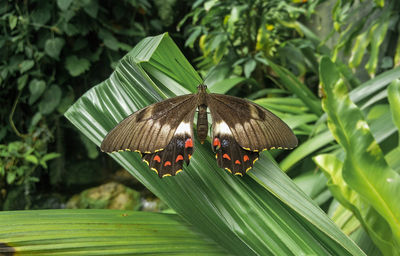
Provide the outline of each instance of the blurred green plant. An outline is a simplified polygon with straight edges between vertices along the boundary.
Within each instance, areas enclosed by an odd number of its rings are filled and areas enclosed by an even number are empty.
[[[352,0],[337,1],[332,11],[333,25],[334,29],[330,36],[338,35],[339,37],[333,49],[332,58],[333,60],[346,58],[349,68],[355,69],[361,66],[366,70],[370,77],[374,77],[379,72],[399,65],[400,61],[400,40],[398,40],[398,31],[400,3],[399,1],[370,0],[361,2]],[[327,36],[326,40],[331,38]]]
[[[296,177],[295,180],[305,176],[314,168],[310,161],[310,156],[327,176],[328,187],[335,199],[341,203],[347,210],[337,205],[336,201],[331,202],[329,212],[333,220],[365,250],[369,250],[372,254],[398,255],[399,251],[398,225],[399,221],[397,202],[392,200],[400,187],[398,183],[398,171],[400,167],[398,159],[399,149],[397,142],[399,137],[397,119],[398,105],[396,85],[400,76],[400,68],[396,68],[397,49],[389,46],[398,44],[399,40],[395,29],[399,23],[399,2],[387,0],[385,8],[376,5],[377,1],[365,1],[365,8],[354,1],[338,1],[332,12],[346,14],[347,19],[338,24],[338,17],[334,15],[335,28],[326,40],[337,31],[339,35],[338,42],[328,54],[336,63],[328,62],[326,57],[319,63],[319,74],[323,88],[321,95],[328,98],[327,94],[331,92],[330,105],[324,108],[328,115],[328,123],[326,123],[327,115],[319,115],[315,123],[310,137],[281,162],[281,167],[285,170],[292,168],[302,160],[303,173]],[[287,79],[289,72],[283,67],[271,65],[274,70],[280,72],[280,80],[289,89],[302,81],[292,75],[292,79]],[[360,127],[369,127],[370,134],[366,136],[356,132]],[[349,97],[359,108],[358,113],[345,97]],[[321,189],[319,195],[313,196],[320,199],[325,194],[325,189]],[[369,238],[379,248],[379,252],[368,243]],[[368,80],[368,76],[362,75],[366,70],[373,79]],[[344,87],[350,89],[349,93],[343,93]],[[354,56],[357,56],[359,62],[355,65]],[[319,43],[319,47],[324,46],[324,41]],[[360,48],[360,43],[365,43],[364,48]],[[357,40],[360,34],[365,38]],[[362,15],[363,19],[353,18]],[[340,145],[333,143],[335,138]],[[363,11],[370,11],[367,16]],[[336,118],[331,122],[332,115]],[[335,85],[340,82],[345,85]],[[363,231],[369,235],[363,236]],[[357,26],[358,30],[353,29]]]
[[[187,39],[185,45],[194,48],[196,42],[203,55],[198,60],[198,65],[201,70],[209,70],[218,64],[221,72],[225,71],[228,76],[232,74],[248,78],[252,77],[258,83],[264,86],[267,77],[271,75],[271,71],[261,59],[279,59],[295,69],[298,74],[305,75],[307,64],[302,57],[301,48],[306,48],[309,42],[301,39],[304,35],[299,22],[300,17],[310,16],[316,6],[321,1],[314,1],[310,3],[295,3],[291,1],[274,0],[270,1],[255,0],[247,1],[240,0],[228,1],[203,0],[194,2],[192,10],[182,21],[182,25],[190,18],[192,24],[185,32]]]
[[[400,175],[394,170],[398,170],[400,166],[393,166],[372,135],[370,128],[361,111],[350,99],[343,79],[333,63],[326,57],[321,60],[321,78],[326,96],[323,101],[324,110],[328,113],[328,125],[337,142],[341,145],[342,150],[338,150],[334,153],[318,155],[314,159],[319,166],[324,170],[329,179],[328,184],[337,200],[352,211],[384,255],[399,255],[400,249],[400,205],[396,197],[400,192]],[[399,80],[395,80],[389,87],[389,96],[391,100],[392,114],[395,120],[399,118],[397,107],[400,101],[400,85]],[[392,150],[398,152],[399,147],[398,143]]]
[[[38,182],[41,175],[37,168],[41,166],[41,170],[47,170],[48,168],[47,162],[61,155],[57,153],[47,153],[47,145],[46,141],[43,137],[39,140],[33,141],[29,141],[30,137],[28,137],[28,141],[17,141],[11,142],[6,145],[4,144],[0,144],[0,187],[4,188],[12,185],[23,186],[25,198],[25,208],[29,209],[31,205],[30,192],[33,189],[32,184]]]
[[[161,31],[163,27],[162,22],[156,14],[158,10],[147,0],[133,1],[126,0],[117,2],[92,0],[44,1],[20,1],[0,0],[0,106],[0,120],[2,120],[0,128],[1,152],[1,163],[5,163],[1,170],[0,181],[4,196],[19,184],[32,183],[40,178],[40,169],[47,169],[47,162],[58,153],[62,155],[51,166],[49,172],[53,185],[62,182],[65,165],[65,135],[71,127],[61,116],[75,99],[93,85],[103,80],[111,73],[117,62],[138,40],[149,33]],[[96,156],[93,147],[84,143],[91,158]],[[33,190],[25,190],[25,195],[29,195]],[[78,136],[69,130],[68,135]]]

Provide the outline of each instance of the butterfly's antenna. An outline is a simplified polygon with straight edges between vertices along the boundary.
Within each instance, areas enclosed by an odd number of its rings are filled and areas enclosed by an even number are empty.
[[[189,73],[192,71],[190,70],[189,70],[183,65],[178,61],[179,60],[175,58],[175,60],[181,68],[184,68],[182,69]],[[201,77],[200,73],[196,70],[193,68],[195,71],[199,76],[200,77]],[[200,80],[199,82],[198,80],[199,84],[201,84],[204,82]],[[191,65],[193,67],[190,63],[191,62],[188,62],[190,66]]]

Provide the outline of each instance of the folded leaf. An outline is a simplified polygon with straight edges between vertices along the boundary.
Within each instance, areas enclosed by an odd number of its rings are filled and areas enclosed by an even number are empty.
[[[193,231],[191,226],[187,224],[178,216],[174,214],[168,214],[115,210],[38,210],[34,211],[12,211],[0,212],[0,255],[10,255],[14,252],[18,255],[117,255],[151,254],[155,255],[166,254],[173,255],[177,254],[186,255],[226,255],[226,251],[216,244],[200,234]]]

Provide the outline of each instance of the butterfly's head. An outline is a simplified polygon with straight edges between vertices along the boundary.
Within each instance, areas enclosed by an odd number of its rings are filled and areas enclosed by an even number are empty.
[[[199,93],[206,93],[207,87],[207,86],[203,84],[199,84],[197,88]]]

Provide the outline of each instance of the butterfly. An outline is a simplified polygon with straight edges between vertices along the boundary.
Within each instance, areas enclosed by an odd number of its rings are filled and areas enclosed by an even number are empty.
[[[210,112],[212,120],[211,143],[219,167],[223,168],[233,174],[242,176],[252,168],[261,151],[269,149],[290,149],[296,147],[298,142],[296,137],[288,126],[274,114],[260,106],[247,100],[227,95],[207,93],[207,86],[202,84],[197,87],[198,93],[174,97],[151,105],[132,114],[122,121],[108,133],[102,142],[101,147],[102,152],[132,151],[140,153],[143,161],[149,165],[150,169],[155,171],[159,177],[173,176],[182,171],[184,161],[188,166],[194,150],[193,124],[196,111],[198,109],[197,122],[197,136],[202,144],[207,138],[208,132],[208,118],[207,107]]]

